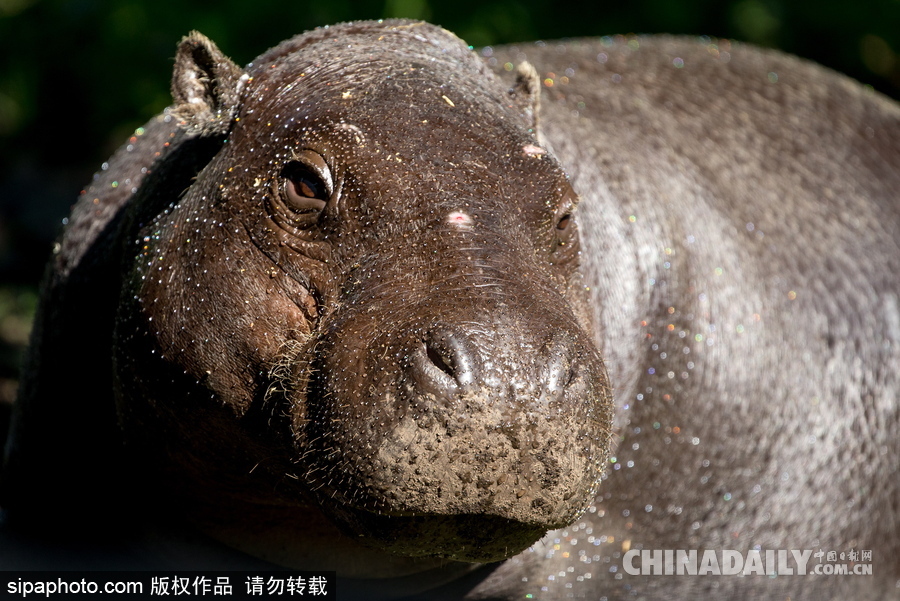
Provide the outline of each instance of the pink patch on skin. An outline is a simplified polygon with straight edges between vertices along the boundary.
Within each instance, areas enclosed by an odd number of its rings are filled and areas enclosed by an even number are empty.
[[[447,215],[446,220],[448,224],[465,229],[471,228],[473,222],[471,217],[466,213],[459,211],[453,211]]]
[[[546,150],[538,146],[532,144],[528,144],[523,147],[523,151],[526,155],[535,156],[540,156],[546,154]]]

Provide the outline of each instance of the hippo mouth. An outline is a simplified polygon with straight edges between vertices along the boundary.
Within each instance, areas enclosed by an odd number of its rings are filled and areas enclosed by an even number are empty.
[[[381,410],[374,419],[356,421],[352,430],[340,427],[347,421],[332,421],[329,431],[316,431],[317,458],[306,470],[308,482],[325,514],[343,531],[364,544],[408,557],[438,557],[451,560],[483,563],[501,560],[521,552],[550,530],[566,526],[582,514],[595,496],[606,447],[606,438],[596,434],[603,429],[589,402],[580,420],[557,419],[553,410],[508,412],[506,403],[486,401],[480,392],[459,396],[451,412],[445,402],[431,394],[399,394],[396,388],[378,398]],[[575,376],[574,390],[589,383]]]
[[[433,557],[462,562],[487,563],[504,560],[525,550],[550,529],[562,527],[566,524],[525,523],[503,517],[479,514],[453,515],[419,515],[383,514],[343,505],[331,507],[328,512],[333,521],[343,530],[363,544],[380,548],[397,555],[412,557]]]

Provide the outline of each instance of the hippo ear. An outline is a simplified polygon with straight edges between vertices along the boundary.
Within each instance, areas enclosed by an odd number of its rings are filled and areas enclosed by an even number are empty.
[[[218,49],[214,43],[199,32],[193,31],[181,41],[177,51],[172,81],[172,95],[175,102],[174,113],[186,122],[186,129],[198,135],[225,135],[238,111],[240,89],[243,83],[244,72]]]
[[[536,137],[540,136],[538,127],[539,119],[541,86],[539,73],[530,62],[524,61],[516,67],[516,80],[514,85],[510,90],[510,94],[516,103],[525,115],[529,122],[529,126]]]

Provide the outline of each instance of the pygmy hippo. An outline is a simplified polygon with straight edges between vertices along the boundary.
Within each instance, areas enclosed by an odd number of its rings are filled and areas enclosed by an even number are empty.
[[[135,132],[82,193],[53,252],[6,454],[2,500],[10,539],[65,540],[71,553],[20,555],[18,566],[114,559],[127,565],[194,567],[269,564],[339,572],[342,597],[502,599],[887,598],[900,583],[898,395],[900,376],[900,106],[854,82],[798,59],[721,40],[621,37],[471,50],[448,31],[417,21],[378,21],[324,27],[281,43],[241,70],[198,32],[183,39],[175,60],[172,107]],[[168,525],[173,543],[147,538],[148,524]],[[726,555],[745,564],[740,574],[723,573]]]

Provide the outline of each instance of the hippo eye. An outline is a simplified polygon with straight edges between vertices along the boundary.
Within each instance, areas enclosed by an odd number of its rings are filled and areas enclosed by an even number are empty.
[[[330,170],[322,157],[310,151],[303,151],[292,160],[284,166],[280,175],[284,180],[283,189],[285,201],[289,208],[298,213],[317,213],[322,211],[325,207],[332,194],[332,184]]]
[[[572,219],[571,213],[567,213],[561,216],[557,222],[556,227],[557,231],[563,232],[568,229],[571,223]]]
[[[285,179],[284,188],[285,198],[290,208],[298,212],[319,212],[324,208],[329,197],[325,184],[315,172],[305,166],[298,163],[292,163],[286,167],[282,174]]]
[[[575,228],[575,222],[571,212],[567,212],[558,218],[555,228],[556,230],[556,240],[557,248],[570,246],[576,239]]]
[[[552,262],[557,263],[573,260],[577,257],[579,244],[578,235],[578,228],[574,212],[578,199],[571,187],[567,186],[562,190],[563,197],[557,206],[555,214],[555,221],[554,242],[551,251],[553,257]]]

